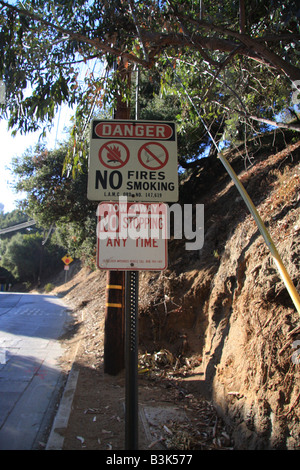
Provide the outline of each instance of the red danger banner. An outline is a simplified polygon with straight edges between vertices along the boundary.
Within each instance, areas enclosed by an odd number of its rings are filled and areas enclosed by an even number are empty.
[[[172,137],[174,133],[173,128],[169,124],[159,123],[136,123],[132,122],[128,123],[124,122],[123,123],[119,122],[101,122],[96,125],[94,130],[97,137],[102,138],[118,138],[122,139],[126,138],[133,139],[145,139],[168,140]]]

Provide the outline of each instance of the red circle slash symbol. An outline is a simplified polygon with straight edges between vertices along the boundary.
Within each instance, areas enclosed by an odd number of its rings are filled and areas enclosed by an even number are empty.
[[[139,150],[138,155],[139,162],[146,168],[152,170],[158,170],[162,168],[167,164],[169,157],[168,151],[164,146],[159,143],[155,142],[150,142],[152,143],[147,143],[142,146]]]
[[[126,145],[121,142],[115,141],[109,141],[102,145],[98,153],[100,162],[106,167],[112,169],[117,169],[122,167],[128,162],[130,155],[129,150]]]

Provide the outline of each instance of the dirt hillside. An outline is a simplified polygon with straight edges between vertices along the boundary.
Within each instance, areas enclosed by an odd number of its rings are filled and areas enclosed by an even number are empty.
[[[192,430],[186,425],[185,436],[190,435],[190,448],[221,448],[225,446],[236,449],[299,449],[300,419],[300,375],[295,346],[300,338],[299,315],[291,301],[270,254],[248,210],[219,160],[206,159],[202,166],[181,184],[180,203],[205,204],[205,241],[201,251],[185,251],[185,240],[169,240],[169,268],[161,273],[139,273],[139,362],[142,399],[161,399],[165,393],[165,400],[191,411],[198,410]],[[115,378],[106,377],[102,371],[106,273],[90,270],[74,263],[70,282],[57,287],[53,292],[64,297],[73,307],[77,316],[69,343],[70,348],[81,343],[75,360],[81,374],[65,444],[66,448],[118,448],[121,444],[113,441],[118,432],[106,426],[120,425],[121,414],[109,414],[111,402],[100,416],[109,415],[96,436],[89,413],[96,415],[100,397],[91,399],[91,381],[122,395],[110,398],[120,403],[122,399],[123,376]],[[300,169],[299,165],[300,142],[292,142],[280,132],[264,140],[249,143],[247,158],[243,147],[227,155],[264,221],[296,288],[300,293],[300,250],[299,246],[300,230]],[[203,423],[203,414],[211,420],[205,429],[195,431],[196,424]],[[181,443],[186,439],[181,428]],[[216,432],[216,422],[221,428]]]

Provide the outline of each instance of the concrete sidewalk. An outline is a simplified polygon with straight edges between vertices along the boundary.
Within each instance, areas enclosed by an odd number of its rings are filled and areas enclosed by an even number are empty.
[[[60,402],[59,408],[53,423],[46,447],[46,450],[62,450],[64,442],[64,435],[67,428],[71,412],[73,400],[76,389],[79,372],[73,366],[69,374],[62,398]]]
[[[170,420],[175,420],[178,422],[183,422],[187,420],[187,417],[184,411],[169,405],[161,406],[139,405],[139,432],[142,432],[144,439],[151,450],[166,450],[158,440],[154,442],[152,431],[156,429],[161,429],[164,423]],[[47,444],[46,450],[63,450],[65,435],[72,410],[72,405],[76,390],[77,383],[79,375],[79,372],[74,365],[70,372],[64,391],[59,407],[58,411],[54,420]]]

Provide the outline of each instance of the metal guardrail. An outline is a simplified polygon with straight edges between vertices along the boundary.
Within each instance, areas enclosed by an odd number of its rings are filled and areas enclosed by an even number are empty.
[[[34,225],[37,223],[33,220],[31,220],[20,224],[8,227],[1,230],[0,231],[0,235],[8,233],[14,231],[21,230],[21,229],[29,227]]]

